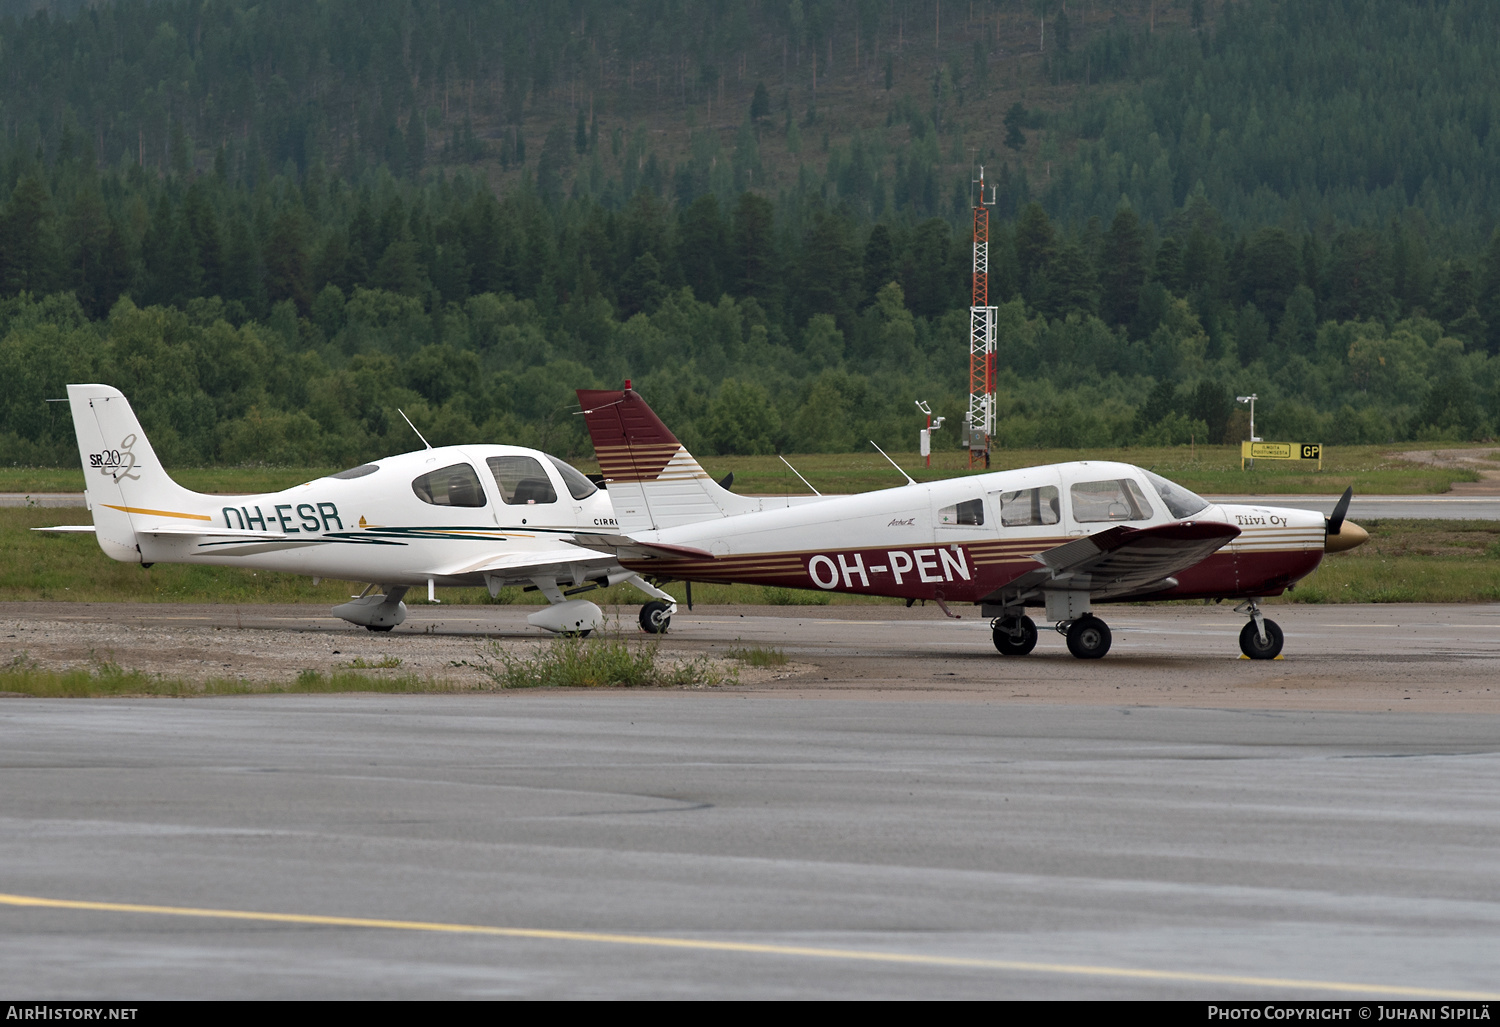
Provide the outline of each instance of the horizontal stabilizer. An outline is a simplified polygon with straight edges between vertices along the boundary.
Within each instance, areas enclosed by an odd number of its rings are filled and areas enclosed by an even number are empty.
[[[59,525],[61,526],[39,527],[33,527],[31,531],[53,533],[85,533],[91,535],[95,533],[95,525]]]
[[[612,534],[582,534],[575,536],[578,545],[591,549],[612,554],[622,559],[717,559],[711,552],[702,549],[683,545],[638,541],[626,535]]]
[[[138,534],[162,537],[247,540],[260,541],[286,541],[289,535],[277,532],[269,532],[240,529],[190,526],[186,525],[162,525],[135,529]]]
[[[488,556],[428,572],[429,576],[436,578],[483,574],[523,577],[548,573],[563,577],[571,576],[568,572],[571,568],[590,569],[602,569],[613,565],[614,561],[589,547],[568,546],[544,551],[525,551]]]

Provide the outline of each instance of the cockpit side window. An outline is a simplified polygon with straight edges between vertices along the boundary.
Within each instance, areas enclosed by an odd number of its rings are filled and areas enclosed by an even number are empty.
[[[1140,487],[1131,478],[1077,483],[1071,487],[1070,494],[1074,519],[1081,523],[1147,520],[1152,516],[1152,509]]]
[[[565,486],[574,500],[581,501],[598,491],[596,486],[584,474],[562,460],[548,454],[547,457],[557,469],[563,480]]]
[[[1059,494],[1057,486],[1048,486],[1005,493],[1001,493],[1001,524],[1007,527],[1057,524],[1060,520],[1059,509]]]
[[[459,463],[423,474],[412,482],[413,492],[425,503],[441,506],[478,508],[488,504],[479,478],[473,467],[466,463]]]
[[[506,505],[531,505],[556,503],[557,494],[541,463],[530,456],[513,455],[489,457],[486,461]]]
[[[942,508],[938,511],[938,524],[944,526],[980,526],[984,524],[984,515],[983,500],[978,498]]]

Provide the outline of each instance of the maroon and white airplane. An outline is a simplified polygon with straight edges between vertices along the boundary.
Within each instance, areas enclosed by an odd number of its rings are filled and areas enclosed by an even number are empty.
[[[1353,491],[1346,491],[1330,516],[1288,508],[1214,504],[1150,471],[1122,462],[1082,461],[997,472],[846,496],[769,497],[737,495],[716,483],[628,383],[626,389],[577,391],[618,522],[619,534],[580,534],[578,544],[614,553],[625,568],[663,580],[757,584],[933,601],[951,617],[950,604],[976,604],[992,623],[994,644],[1002,655],[1026,655],[1036,646],[1039,631],[1026,609],[1041,608],[1077,658],[1102,658],[1111,646],[1111,632],[1092,609],[1098,603],[1151,600],[1240,600],[1235,609],[1250,616],[1239,638],[1242,651],[1251,659],[1273,659],[1283,649],[1283,631],[1261,613],[1260,599],[1280,594],[1316,568],[1325,553],[1355,548],[1369,535],[1344,517]],[[664,602],[650,602],[641,611],[641,625],[648,632],[665,631],[672,611]]]

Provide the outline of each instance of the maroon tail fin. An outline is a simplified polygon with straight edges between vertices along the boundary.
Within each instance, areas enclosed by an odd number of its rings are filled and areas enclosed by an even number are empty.
[[[576,390],[602,473],[609,480],[619,482],[655,481],[680,449],[680,443],[639,394],[628,388],[624,390]]]

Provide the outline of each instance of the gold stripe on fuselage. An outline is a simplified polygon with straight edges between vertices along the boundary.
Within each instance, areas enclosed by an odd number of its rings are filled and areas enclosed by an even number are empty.
[[[111,504],[101,504],[108,508],[131,514],[152,515],[212,522],[212,516],[134,507],[118,506]]]

